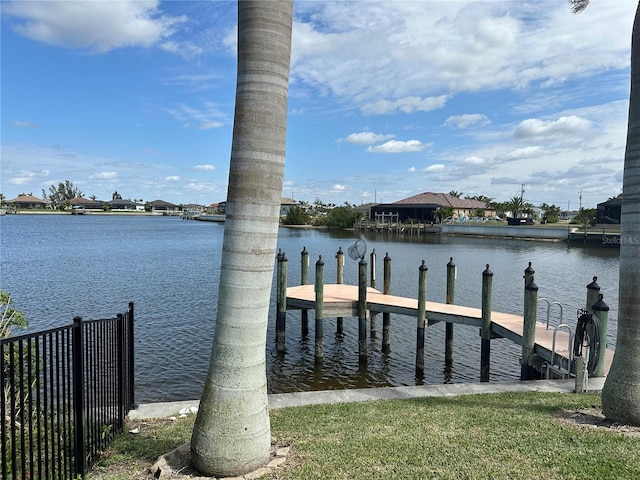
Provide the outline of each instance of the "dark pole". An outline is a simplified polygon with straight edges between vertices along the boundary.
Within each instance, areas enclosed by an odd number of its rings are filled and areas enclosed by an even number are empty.
[[[129,361],[128,365],[129,369],[128,373],[129,385],[129,401],[130,403],[129,408],[137,408],[137,405],[135,401],[135,361],[134,363],[135,356],[134,339],[135,341],[134,330],[134,302],[129,302],[128,319],[128,347],[129,353],[128,355]]]
[[[383,332],[382,349],[383,353],[390,353],[390,332],[391,326],[390,317],[390,313],[384,311],[383,316]],[[383,293],[386,295],[390,294],[391,282],[391,259],[387,252],[384,258],[384,280]]]
[[[286,335],[286,299],[287,277],[287,263],[288,261],[284,252],[280,252],[278,255],[277,282],[277,297],[278,295],[277,306],[276,335],[277,353],[285,353]]]
[[[85,405],[84,390],[84,369],[83,354],[84,348],[82,318],[76,316],[73,320],[72,337],[73,388],[74,406],[74,435],[75,465],[75,474],[84,477],[86,466],[85,462],[86,454],[86,448],[84,440],[84,409]]]
[[[343,284],[344,280],[344,254],[340,246],[336,254],[337,270],[337,284]],[[344,322],[343,317],[337,317],[336,322],[336,331],[337,335],[343,335],[343,328]]]
[[[451,256],[450,256],[450,260],[447,264],[447,273],[446,296],[446,304],[453,304],[455,296],[455,287],[456,267]],[[452,364],[453,358],[453,323],[446,322],[445,327],[445,365],[450,371]]]
[[[523,331],[522,342],[521,369],[521,380],[534,380],[534,368],[532,364],[534,354],[535,342],[535,330],[537,315],[537,294],[538,288],[532,275],[530,282],[525,286]]]
[[[598,301],[593,304],[591,308],[594,314],[598,317],[600,324],[599,355],[597,364],[593,376],[596,377],[600,377],[605,376],[605,361],[607,337],[607,328],[609,307],[603,300],[603,294],[598,294]]]
[[[586,286],[587,289],[586,308],[589,312],[593,312],[593,305],[598,301],[599,297],[600,287],[597,282],[597,276],[594,276],[592,282]]]
[[[371,288],[376,288],[376,253],[374,248],[370,255],[370,284]],[[370,335],[372,339],[376,338],[376,314],[370,312]]]
[[[308,283],[309,254],[305,247],[303,247],[303,251],[301,253],[301,285],[307,285]],[[308,309],[302,309],[301,314],[301,333],[304,338],[308,335]]]
[[[489,264],[487,264],[485,269],[482,274],[482,313],[481,344],[481,382],[488,382],[490,379],[490,360],[491,338],[491,308],[492,282],[493,274],[489,268]]]
[[[424,355],[425,333],[426,307],[427,269],[424,259],[419,269],[418,303],[417,333],[416,348],[416,375],[422,377],[424,373]]]
[[[363,256],[359,262],[358,302],[358,326],[359,336],[358,343],[359,359],[360,363],[367,363],[366,323],[367,279],[367,263]]]
[[[324,274],[324,263],[320,255],[319,259],[316,263],[315,291],[316,295],[315,306],[315,359],[317,363],[322,362],[323,358],[323,319],[324,315],[323,310],[323,300],[324,286],[323,282]]]

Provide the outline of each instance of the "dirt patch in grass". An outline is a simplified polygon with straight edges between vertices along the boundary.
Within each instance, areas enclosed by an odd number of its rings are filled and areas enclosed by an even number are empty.
[[[593,407],[573,410],[565,410],[559,413],[556,417],[561,421],[579,428],[599,429],[616,432],[631,437],[640,437],[640,427],[623,424],[617,422],[606,418],[599,408]]]

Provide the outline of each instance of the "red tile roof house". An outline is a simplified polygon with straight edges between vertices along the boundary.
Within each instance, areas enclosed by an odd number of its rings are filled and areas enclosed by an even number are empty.
[[[438,208],[443,207],[453,207],[453,216],[458,218],[467,217],[473,217],[478,210],[484,210],[484,217],[495,217],[495,211],[487,207],[484,202],[477,200],[459,198],[448,194],[442,193],[425,192],[390,204],[377,204],[371,208],[371,216],[379,216],[395,214],[395,220],[401,222],[415,221],[431,223],[436,223],[436,218],[435,213]]]
[[[37,197],[30,195],[20,195],[14,199],[6,201],[6,204],[15,206],[16,208],[23,209],[27,209],[46,208],[49,203]]]

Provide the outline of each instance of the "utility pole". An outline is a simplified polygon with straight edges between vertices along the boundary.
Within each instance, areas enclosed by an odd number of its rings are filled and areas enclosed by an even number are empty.
[[[579,208],[581,211],[582,207],[582,191],[579,191]]]

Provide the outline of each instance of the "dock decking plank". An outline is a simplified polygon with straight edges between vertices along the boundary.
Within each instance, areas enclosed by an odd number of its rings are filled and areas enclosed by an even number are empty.
[[[357,316],[358,286],[342,284],[324,284],[323,289],[324,311],[325,317],[340,316]],[[442,321],[480,327],[482,322],[481,309],[452,304],[446,304],[427,301],[426,308],[428,321]],[[375,289],[367,287],[367,310],[378,313],[391,313],[416,317],[418,310],[418,299],[391,295],[386,295]],[[499,337],[506,338],[518,345],[522,345],[523,319],[521,315],[491,311],[492,331]],[[315,285],[301,285],[286,288],[287,309],[315,309]],[[551,358],[553,339],[553,329],[540,322],[536,322],[535,345],[535,353],[548,362]],[[558,331],[556,335],[556,354],[566,360],[569,356],[569,335],[564,331]],[[605,375],[609,372],[614,352],[607,348],[605,364]]]

